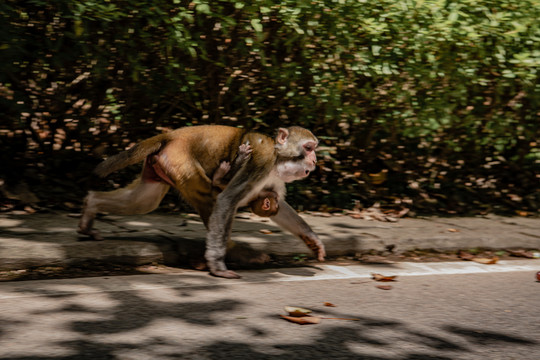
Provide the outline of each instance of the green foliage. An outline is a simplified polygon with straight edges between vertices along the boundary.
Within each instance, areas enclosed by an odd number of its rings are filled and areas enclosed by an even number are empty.
[[[136,140],[168,128],[203,123],[218,123],[266,130],[293,123],[312,128],[331,148],[322,148],[323,165],[309,186],[321,186],[308,202],[351,206],[354,200],[368,201],[391,196],[420,207],[437,197],[440,205],[461,211],[476,201],[478,206],[498,196],[504,204],[535,210],[540,202],[537,176],[540,159],[539,131],[540,3],[535,0],[424,0],[343,1],[339,0],[171,1],[22,1],[8,0],[0,4],[0,60],[4,66],[0,78],[0,103],[3,107],[0,143],[19,149],[15,159],[62,150],[88,153],[108,144],[108,152],[116,152]],[[386,178],[383,182],[373,180],[383,170]],[[471,190],[478,195],[470,200]]]

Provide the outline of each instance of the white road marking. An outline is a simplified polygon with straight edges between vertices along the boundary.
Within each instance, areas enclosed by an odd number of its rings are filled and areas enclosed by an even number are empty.
[[[335,271],[344,275],[357,276],[358,274],[347,266],[326,265],[325,265],[321,267]]]
[[[21,298],[117,292],[130,291],[147,291],[151,290],[184,288],[234,286],[275,282],[294,282],[371,278],[371,273],[381,273],[388,276],[398,276],[402,277],[411,276],[471,274],[488,273],[513,272],[533,272],[540,271],[540,260],[513,260],[504,261],[491,265],[485,265],[472,262],[400,263],[377,265],[351,265],[347,266],[327,265],[319,265],[311,267],[273,269],[261,270],[239,271],[243,278],[239,280],[231,280],[212,277],[204,272],[187,270],[181,273],[169,274],[134,275],[52,280],[38,280],[0,283],[0,300]]]
[[[325,265],[317,266],[327,271],[309,277],[303,276],[288,276],[274,281],[307,281],[333,279],[370,278],[372,273],[384,273],[384,275],[409,276],[444,275],[469,274],[501,272],[528,271],[540,271],[540,260],[513,260],[511,261],[501,261],[497,264],[487,265],[471,262],[445,262],[423,263],[401,263],[378,265],[355,265],[345,266]]]

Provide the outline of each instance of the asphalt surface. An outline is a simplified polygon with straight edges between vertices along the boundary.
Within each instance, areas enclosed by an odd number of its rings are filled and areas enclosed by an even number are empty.
[[[331,261],[324,263],[308,262],[298,267],[270,267],[238,271],[242,278],[234,280],[211,277],[207,273],[183,268],[167,268],[165,273],[98,277],[0,282],[0,360],[157,359],[369,359],[375,360],[398,359],[502,359],[537,360],[540,356],[540,322],[537,314],[540,303],[540,282],[536,281],[536,272],[540,270],[540,259],[501,260],[489,265],[472,261],[420,263],[402,262],[371,264],[347,261],[347,257],[372,252],[399,254],[406,251],[428,249],[440,252],[476,248],[501,249],[525,249],[532,255],[540,249],[540,219],[515,217],[401,219],[396,222],[365,221],[345,216],[302,215],[325,243]],[[104,235],[105,241],[85,241],[76,232],[78,217],[69,213],[0,214],[0,270],[12,270],[82,263],[88,261],[135,264],[158,263],[173,264],[203,255],[205,230],[197,215],[154,214],[130,217],[105,217],[95,225]],[[234,224],[232,253],[268,254],[271,258],[302,257],[309,253],[303,243],[264,219],[241,214]],[[323,318],[318,325],[300,325],[283,320],[284,306],[299,306],[313,310],[313,314]],[[397,281],[379,282],[372,279],[373,273],[396,277]]]
[[[105,241],[86,241],[76,233],[78,219],[75,214],[62,213],[0,214],[0,270],[13,270],[41,266],[74,264],[92,260],[133,264],[157,263],[174,264],[202,256],[204,250],[205,228],[196,215],[150,214],[142,216],[107,216],[96,221],[96,228],[101,231]],[[428,249],[442,252],[460,249],[482,248],[493,249],[522,249],[538,251],[540,247],[540,218],[508,217],[489,216],[485,217],[455,217],[403,218],[396,222],[367,221],[344,216],[322,216],[302,214],[324,243],[329,257],[352,256],[372,251],[381,253],[390,249],[395,255],[406,251]],[[275,258],[312,256],[302,241],[283,231],[267,219],[243,213],[234,221],[232,237],[234,244],[228,253],[243,253],[256,258],[263,253]]]
[[[462,262],[421,264],[411,263],[347,266],[336,265],[239,271],[243,278],[234,280],[211,277],[202,272],[182,270],[174,274],[147,275],[11,282],[0,284],[0,359],[11,360],[98,360],[102,359],[145,360],[287,359],[460,360],[536,360],[540,358],[540,324],[537,310],[540,304],[540,284],[534,276],[540,260],[513,260],[491,265]],[[286,315],[284,306],[297,306],[313,310],[312,315],[322,318],[318,324],[300,325],[282,319],[279,315]],[[377,282],[369,278],[373,272],[398,276],[391,282]]]

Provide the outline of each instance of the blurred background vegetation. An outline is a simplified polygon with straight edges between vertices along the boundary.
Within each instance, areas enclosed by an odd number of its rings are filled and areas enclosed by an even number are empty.
[[[254,0],[249,2],[194,0],[119,1],[75,0],[5,0],[0,3],[0,210],[46,207],[77,210],[88,188],[113,188],[132,180],[140,166],[98,181],[91,174],[94,167],[106,155],[121,151],[143,138],[177,127],[200,124],[220,124],[245,127],[272,135],[279,126],[299,125],[309,128],[322,140],[319,167],[307,180],[291,184],[288,198],[298,209],[336,211],[380,204],[384,208],[409,208],[420,214],[480,214],[494,212],[524,215],[536,215],[540,206],[540,82],[540,2],[536,0],[376,0]],[[165,200],[164,207],[179,207],[175,194]]]

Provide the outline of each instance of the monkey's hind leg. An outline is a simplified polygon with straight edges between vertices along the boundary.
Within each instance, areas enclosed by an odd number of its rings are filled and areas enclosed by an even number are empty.
[[[108,192],[98,192],[90,191],[84,202],[84,206],[79,225],[78,233],[89,236],[94,240],[103,240],[98,231],[93,229],[93,225],[94,219],[97,213],[105,212],[120,215],[131,215],[144,214],[156,209],[169,189],[169,185],[162,182],[150,181],[146,181],[142,178],[138,178],[127,187]]]

